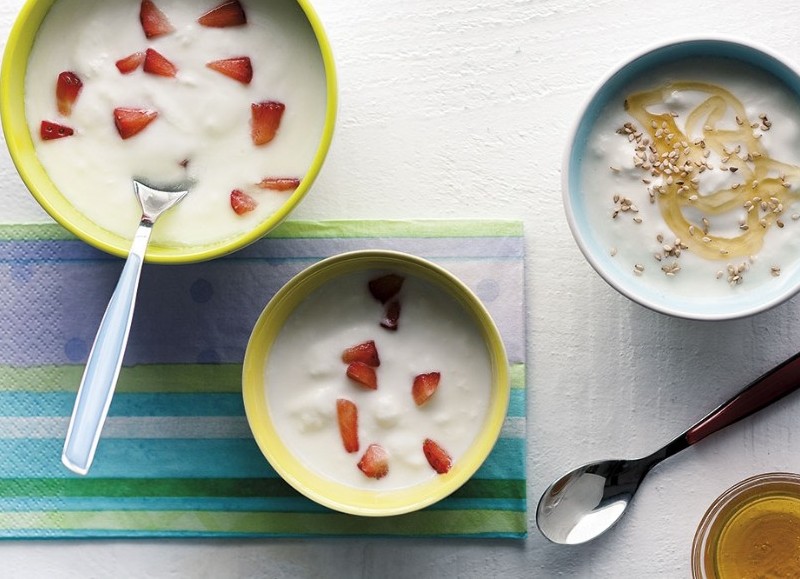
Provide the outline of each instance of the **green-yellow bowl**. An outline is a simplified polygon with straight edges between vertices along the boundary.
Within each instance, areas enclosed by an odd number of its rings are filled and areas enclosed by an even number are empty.
[[[418,510],[434,503],[454,492],[474,474],[488,456],[499,436],[507,411],[510,393],[508,362],[500,335],[492,319],[480,301],[460,280],[444,269],[421,258],[398,252],[378,250],[365,250],[341,254],[321,261],[298,274],[276,293],[259,317],[248,343],[243,366],[243,396],[248,421],[258,446],[273,468],[296,490],[318,503],[341,512],[364,516],[390,516]],[[464,455],[457,460],[449,472],[414,486],[397,490],[374,490],[355,488],[335,481],[318,473],[302,462],[284,444],[271,417],[267,391],[266,372],[270,351],[290,315],[311,293],[335,278],[365,270],[385,270],[417,278],[441,288],[458,303],[481,331],[491,363],[491,376],[489,406],[474,442]]]
[[[127,256],[131,240],[105,230],[80,213],[55,186],[38,160],[25,113],[25,80],[29,56],[39,27],[56,0],[26,0],[11,30],[4,53],[0,75],[0,113],[4,135],[13,161],[22,179],[38,203],[59,223],[82,240],[113,255]],[[151,243],[147,250],[147,261],[157,263],[186,263],[207,260],[235,251],[261,238],[283,221],[305,196],[322,167],[333,136],[337,107],[337,83],[332,51],[321,22],[308,0],[295,0],[306,16],[318,43],[325,71],[327,98],[323,131],[313,161],[300,185],[276,212],[249,231],[221,242],[198,246],[170,246]]]

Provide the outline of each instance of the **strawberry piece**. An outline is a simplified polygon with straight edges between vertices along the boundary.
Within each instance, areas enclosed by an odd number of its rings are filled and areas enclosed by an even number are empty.
[[[161,54],[154,49],[148,48],[146,51],[144,60],[143,71],[150,74],[167,77],[175,77],[178,69],[174,64]]]
[[[437,443],[431,439],[427,438],[424,441],[422,446],[423,452],[430,466],[439,474],[445,474],[451,469],[452,463],[452,459],[448,453]]]
[[[371,340],[348,348],[342,353],[342,362],[349,364],[355,362],[360,362],[372,367],[376,367],[380,366],[380,361],[377,349],[374,341]]]
[[[213,8],[200,17],[198,21],[202,26],[219,28],[244,25],[247,21],[243,8],[238,0],[229,0]]]
[[[389,471],[389,466],[388,461],[389,457],[388,453],[384,448],[377,444],[371,444],[364,453],[357,465],[360,470],[368,477],[372,478],[379,479],[387,475]]]
[[[253,71],[250,58],[245,56],[219,60],[209,62],[205,65],[209,68],[225,75],[244,84],[249,84],[253,76]]]
[[[79,77],[74,73],[66,70],[58,75],[56,87],[56,97],[58,112],[65,116],[70,116],[73,105],[77,99],[82,88],[83,84]]]
[[[158,112],[153,110],[121,107],[113,110],[116,127],[122,139],[127,139],[139,133],[153,121],[157,118]]]
[[[404,277],[394,274],[388,274],[377,278],[373,279],[368,282],[369,291],[373,297],[382,303],[386,303],[400,291],[404,281]]]
[[[142,0],[140,7],[140,19],[143,31],[148,39],[168,34],[176,30],[170,22],[166,15],[150,0]]]
[[[128,74],[133,72],[141,65],[145,58],[145,53],[141,52],[136,52],[117,61],[115,64],[121,74]]]
[[[58,139],[70,136],[74,134],[74,130],[72,128],[45,120],[41,122],[40,131],[40,136],[42,140],[51,140]]]
[[[267,189],[277,191],[287,191],[296,189],[300,183],[300,179],[294,178],[267,177],[257,184],[261,189]]]
[[[434,393],[438,387],[440,380],[440,372],[431,372],[429,373],[421,374],[415,377],[412,387],[412,395],[415,403],[419,406],[425,403]]]
[[[257,146],[263,145],[270,142],[275,136],[279,127],[285,108],[285,104],[275,101],[264,101],[266,102],[254,103],[251,106],[252,120],[251,135],[253,143]]]
[[[257,202],[249,195],[235,188],[230,195],[230,204],[235,213],[242,215],[255,209]]]
[[[366,388],[373,390],[377,389],[377,376],[374,368],[362,362],[356,361],[350,363],[347,368],[346,373],[348,377]]]
[[[401,310],[400,301],[394,300],[387,305],[384,316],[380,323],[381,326],[391,331],[396,331],[398,327],[399,318]]]
[[[358,420],[358,413],[356,405],[352,401],[345,399],[337,399],[336,403],[338,424],[341,437],[346,452],[351,453],[355,452],[359,450],[358,430],[357,424]]]

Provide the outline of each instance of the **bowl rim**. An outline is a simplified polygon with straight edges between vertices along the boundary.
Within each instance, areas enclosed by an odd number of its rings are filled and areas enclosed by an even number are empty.
[[[29,55],[40,25],[50,9],[59,0],[26,0],[16,17],[7,40],[0,70],[0,118],[9,153],[18,173],[29,192],[50,217],[78,238],[104,252],[120,257],[126,257],[130,249],[130,239],[111,232],[94,223],[78,211],[53,184],[36,156],[34,144],[25,114],[24,89]],[[303,12],[312,30],[320,51],[325,77],[326,104],[321,136],[311,163],[300,184],[276,211],[252,228],[243,233],[210,244],[187,246],[149,244],[144,260],[150,263],[173,264],[193,263],[213,259],[241,249],[263,237],[279,225],[302,200],[318,176],[332,143],[338,108],[338,83],[332,47],[321,21],[309,0],[286,0],[295,2]],[[136,224],[131,224],[132,237]]]
[[[561,168],[561,196],[566,219],[574,240],[584,257],[605,282],[621,294],[639,305],[656,312],[679,318],[702,321],[720,321],[744,318],[766,311],[784,302],[800,292],[800,282],[778,293],[770,299],[744,308],[723,312],[706,312],[663,303],[636,292],[636,284],[627,285],[619,281],[617,276],[611,274],[599,259],[601,249],[595,249],[578,223],[570,189],[571,165],[571,156],[576,145],[580,127],[601,90],[615,77],[631,65],[642,59],[680,45],[710,43],[735,47],[761,55],[784,67],[800,81],[800,68],[784,55],[760,43],[721,34],[703,34],[678,36],[651,44],[620,59],[614,66],[610,67],[592,87],[582,102],[570,125],[568,136],[562,155]]]
[[[254,438],[263,455],[278,474],[297,491],[319,504],[344,513],[369,517],[393,516],[419,510],[444,498],[461,486],[477,471],[489,455],[500,435],[507,413],[510,397],[510,370],[505,348],[498,329],[482,302],[462,281],[445,269],[425,259],[399,251],[369,249],[351,251],[334,255],[313,264],[292,277],[269,301],[259,316],[247,344],[242,371],[242,388],[246,416]],[[372,269],[403,272],[437,285],[457,300],[468,311],[483,334],[492,366],[492,380],[489,404],[482,427],[469,448],[449,472],[408,488],[388,490],[359,489],[338,482],[307,467],[282,444],[271,420],[267,401],[265,371],[270,349],[287,319],[299,304],[313,292],[339,276]]]

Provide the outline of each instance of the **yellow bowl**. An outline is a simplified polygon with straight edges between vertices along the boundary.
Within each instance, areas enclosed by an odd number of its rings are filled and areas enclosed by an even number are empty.
[[[124,238],[99,226],[77,210],[55,186],[38,160],[25,113],[25,80],[29,57],[38,31],[49,10],[58,0],[28,0],[22,8],[12,28],[5,49],[0,76],[0,114],[5,138],[13,161],[25,184],[39,204],[59,223],[82,240],[113,255],[127,256],[130,246],[130,238]],[[299,186],[276,212],[250,230],[221,242],[196,246],[181,246],[150,244],[147,251],[147,261],[157,263],[186,263],[207,260],[235,251],[261,238],[283,221],[304,197],[321,169],[333,136],[337,107],[337,85],[333,54],[321,22],[308,0],[294,0],[306,16],[318,44],[326,77],[326,108],[322,135],[312,162]],[[136,224],[132,224],[132,234]]]
[[[372,250],[364,250],[341,254],[321,261],[298,274],[276,293],[259,317],[248,343],[243,366],[243,396],[248,421],[258,446],[273,468],[296,490],[320,504],[342,512],[364,516],[384,516],[402,514],[423,508],[449,495],[467,481],[483,463],[497,440],[507,412],[510,390],[508,363],[501,337],[492,319],[478,298],[460,281],[449,272],[423,259],[399,252]],[[370,270],[389,271],[421,280],[441,289],[459,305],[480,331],[491,365],[491,380],[488,407],[473,442],[448,472],[407,488],[380,490],[357,488],[332,480],[311,468],[295,456],[283,441],[272,418],[268,398],[267,367],[271,349],[292,314],[310,294],[338,277]]]

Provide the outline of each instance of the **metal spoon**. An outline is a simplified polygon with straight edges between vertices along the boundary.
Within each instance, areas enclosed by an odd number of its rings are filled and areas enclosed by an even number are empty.
[[[670,443],[646,457],[634,460],[608,460],[589,463],[566,474],[546,489],[539,502],[535,521],[543,535],[552,542],[564,544],[579,544],[594,539],[609,529],[621,518],[644,478],[655,465],[718,431],[764,408],[800,387],[800,352],[754,381],[731,399],[724,403]]]
[[[85,475],[90,468],[118,378],[129,334],[143,261],[153,226],[160,215],[181,201],[187,194],[191,184],[187,182],[163,191],[133,179],[134,192],[142,208],[142,216],[119,280],[103,317],[88,358],[71,417],[62,454],[62,463],[77,474]]]

